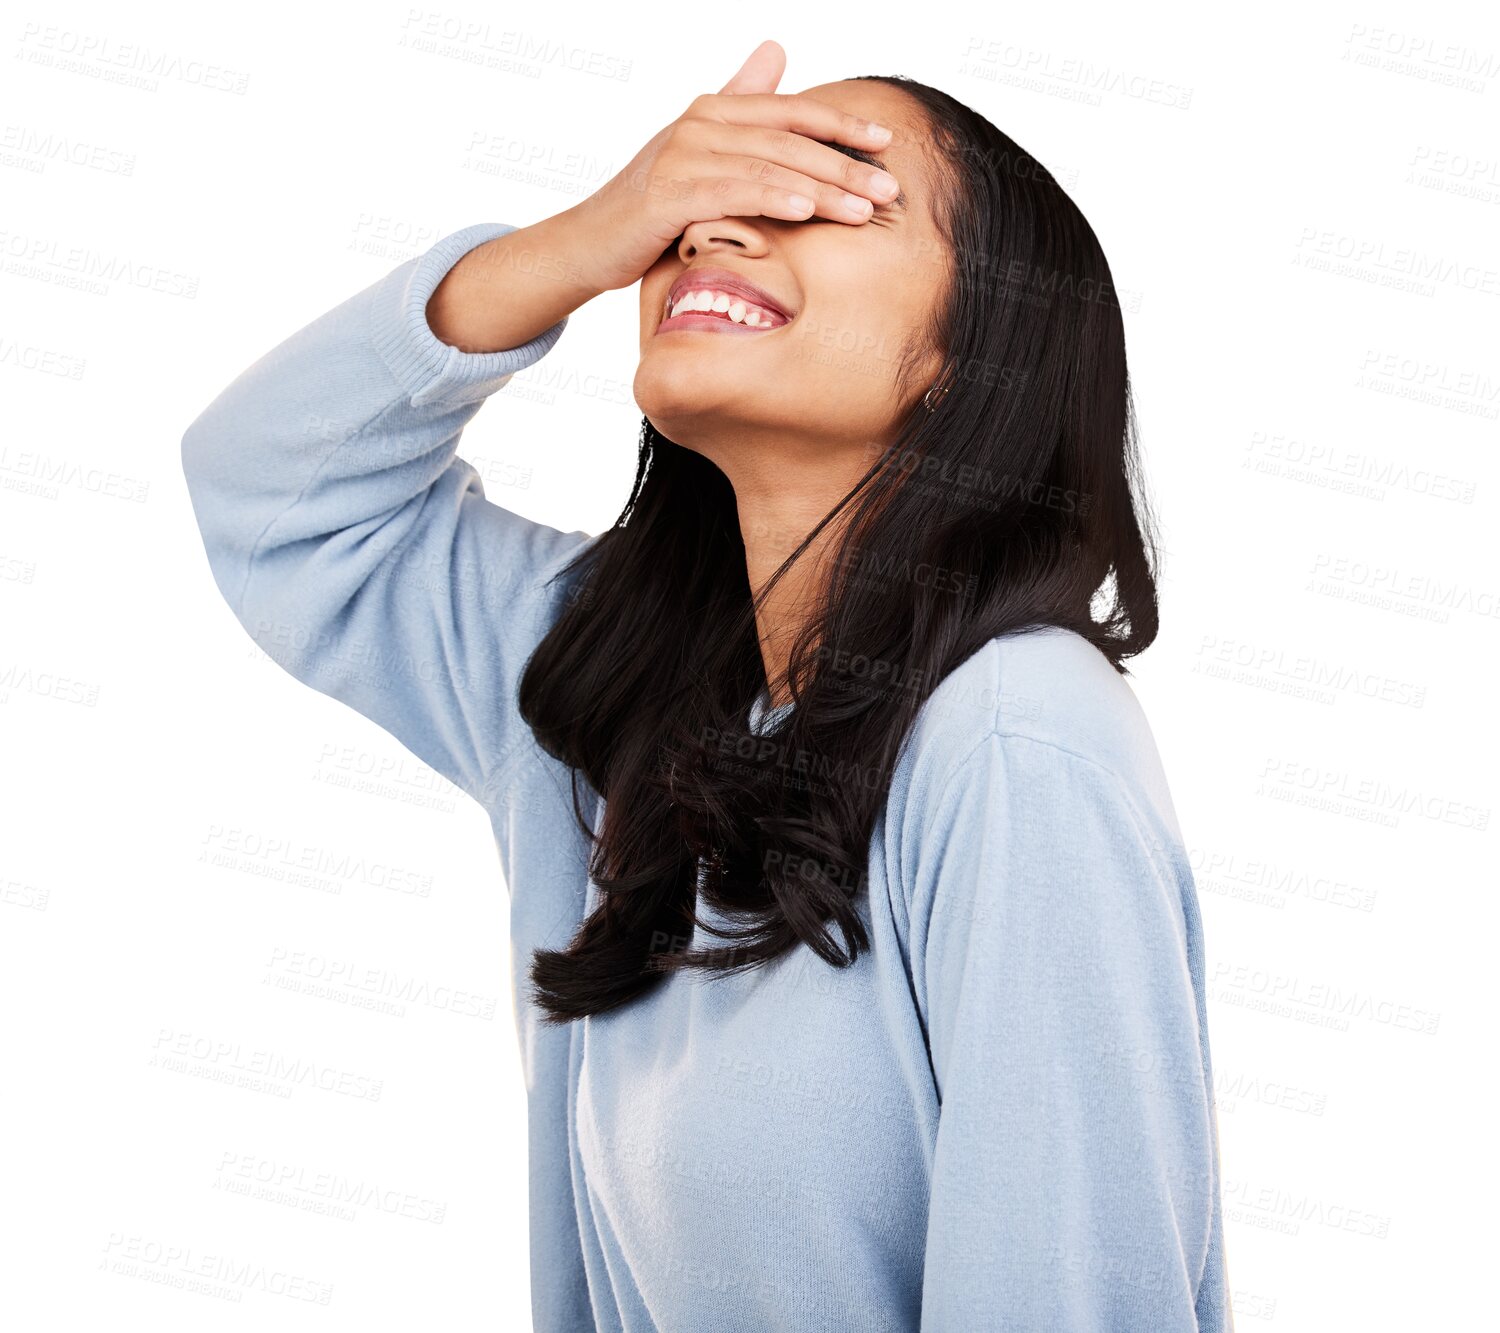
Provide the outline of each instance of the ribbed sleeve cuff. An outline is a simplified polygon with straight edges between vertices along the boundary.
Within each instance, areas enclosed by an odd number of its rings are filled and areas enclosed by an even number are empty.
[[[437,286],[463,256],[487,241],[517,230],[513,224],[483,223],[468,226],[441,239],[421,255],[401,265],[376,285],[373,340],[382,358],[416,406],[441,401],[474,402],[498,390],[511,375],[535,363],[552,348],[568,323],[567,316],[532,340],[511,349],[481,354],[467,353],[442,342],[432,331],[426,319],[426,306]]]

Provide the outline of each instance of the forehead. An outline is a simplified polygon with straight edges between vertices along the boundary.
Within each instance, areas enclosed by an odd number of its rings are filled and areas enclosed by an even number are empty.
[[[874,153],[890,173],[895,176],[913,209],[925,214],[932,191],[932,174],[925,145],[930,138],[925,129],[920,109],[913,99],[899,89],[875,80],[853,81],[845,80],[804,89],[804,95],[889,127],[893,132],[891,142]]]

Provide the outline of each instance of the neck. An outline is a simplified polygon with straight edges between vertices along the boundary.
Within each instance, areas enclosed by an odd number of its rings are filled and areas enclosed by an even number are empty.
[[[819,522],[843,499],[869,464],[857,456],[852,467],[792,468],[790,476],[782,458],[772,476],[767,470],[741,470],[729,477],[735,491],[750,588],[757,595],[786,558],[791,555]],[[841,533],[847,509],[820,531],[770,591],[757,612],[757,630],[772,708],[792,700],[786,677],[793,641],[812,615],[828,578],[829,564]]]
[[[709,460],[724,474],[734,492],[751,593],[757,595],[780,565],[859,482],[875,460],[875,444],[822,430],[803,436],[781,424],[752,423],[711,411],[693,419],[667,419],[657,425],[665,435]],[[757,634],[772,708],[792,700],[787,680],[792,644],[814,610],[849,512],[847,508],[823,528],[769,592],[757,612]]]

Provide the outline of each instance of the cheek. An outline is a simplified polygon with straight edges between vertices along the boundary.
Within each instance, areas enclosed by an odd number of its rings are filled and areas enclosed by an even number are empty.
[[[665,305],[666,295],[679,268],[665,256],[642,275],[639,293],[639,305],[641,324],[653,328],[659,323]]]
[[[667,289],[664,284],[656,295],[648,295],[648,289],[643,284],[639,303],[640,319],[643,330],[653,330],[660,321],[665,304],[665,293]]]
[[[817,281],[809,283],[809,314],[814,316],[803,336],[868,392],[883,400],[891,391],[915,323],[926,316],[928,299],[922,264],[906,233],[878,221],[856,229],[831,229],[821,234],[820,254],[808,257],[808,272],[817,274]]]
[[[808,309],[806,323],[797,332],[792,352],[802,373],[822,379],[824,392],[841,410],[861,416],[887,414],[896,401],[898,376],[912,338],[917,313],[898,302],[881,299],[879,281],[866,279],[861,286]]]

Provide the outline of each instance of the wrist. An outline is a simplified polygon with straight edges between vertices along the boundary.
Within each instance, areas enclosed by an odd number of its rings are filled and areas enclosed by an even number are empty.
[[[435,328],[432,308],[435,292],[472,250],[514,229],[503,223],[479,223],[444,236],[424,254],[392,271],[372,292],[376,303],[370,321],[374,344],[415,405],[442,399],[458,402],[478,401],[496,389],[510,376],[534,363],[556,343],[567,320],[529,330],[523,322],[496,343],[487,343],[482,329],[469,328],[476,341],[443,336],[442,320]],[[505,305],[499,294],[471,285],[452,288],[458,297],[450,297],[451,319],[474,321],[473,307]]]
[[[595,205],[587,199],[534,225],[536,237],[530,248],[538,259],[546,262],[559,281],[580,294],[580,304],[615,288],[601,264],[600,232],[595,217]]]
[[[519,284],[548,295],[549,302],[566,306],[570,312],[606,290],[589,262],[584,222],[569,210],[487,241],[465,255],[453,269],[454,283],[474,291],[515,290]]]
[[[442,342],[467,353],[481,355],[519,346],[556,324],[601,291],[579,260],[577,223],[550,218],[482,241],[454,263],[433,294],[425,312],[430,329]]]

